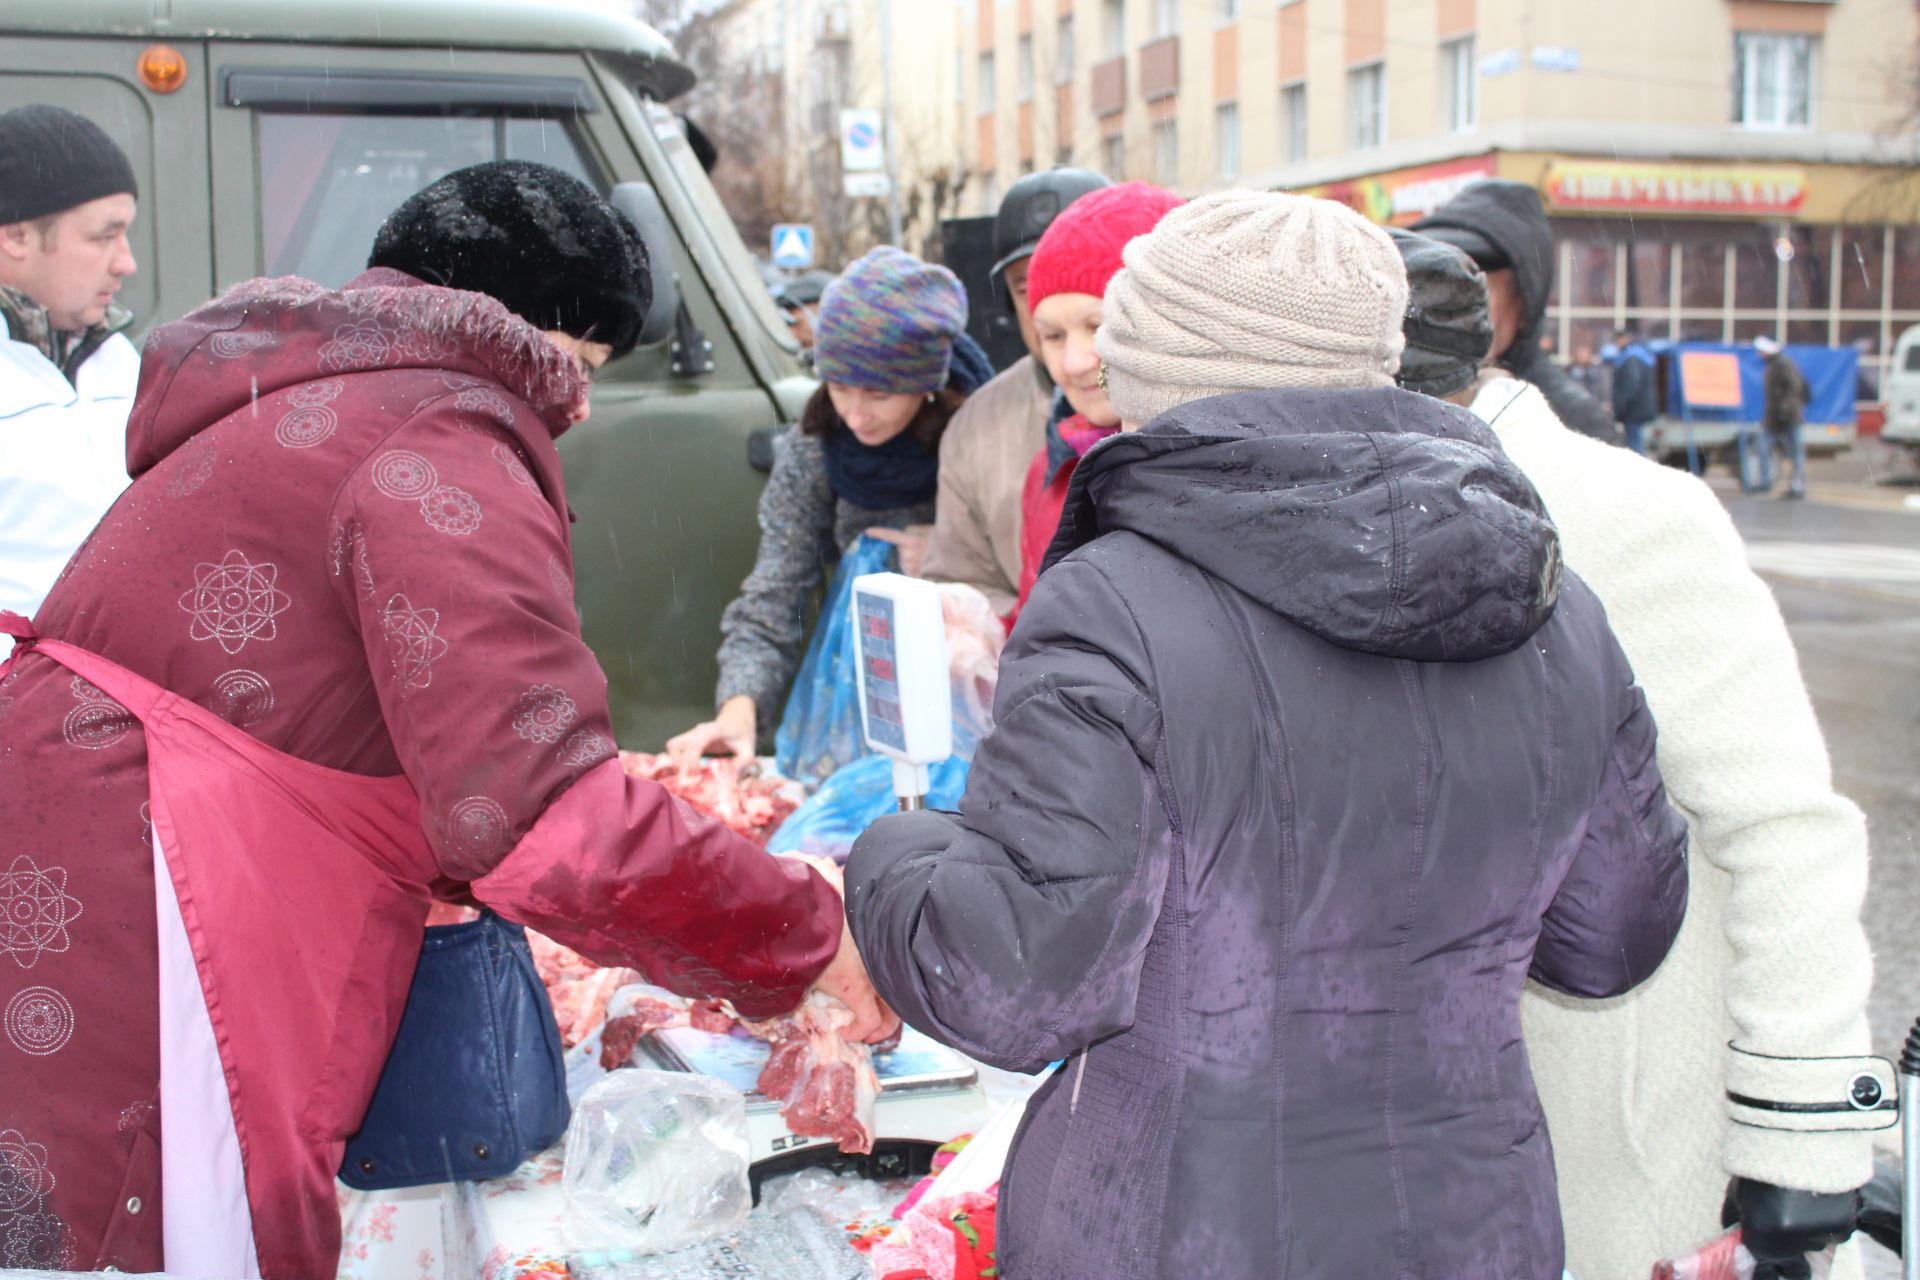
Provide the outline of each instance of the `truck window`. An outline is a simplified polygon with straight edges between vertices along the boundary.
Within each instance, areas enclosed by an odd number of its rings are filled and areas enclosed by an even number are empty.
[[[1907,347],[1904,357],[1902,367],[1903,372],[1914,373],[1920,373],[1920,343],[1916,343]]]
[[[500,158],[534,160],[568,171],[603,192],[607,189],[566,123],[543,118],[486,116],[421,116],[264,112],[257,117],[263,267],[268,276],[299,275],[333,288],[344,284],[362,271],[376,231],[395,207],[425,186],[464,166]]]

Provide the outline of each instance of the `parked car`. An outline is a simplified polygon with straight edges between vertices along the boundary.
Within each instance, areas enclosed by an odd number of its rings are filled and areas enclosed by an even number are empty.
[[[141,269],[121,293],[143,327],[180,316],[226,286],[256,275],[298,274],[337,287],[361,270],[377,227],[399,202],[451,170],[495,157],[545,161],[589,181],[633,218],[656,256],[656,301],[640,348],[601,374],[592,417],[561,440],[574,510],[578,597],[586,634],[612,681],[612,710],[623,745],[645,747],[710,714],[719,616],[750,567],[757,542],[755,508],[774,424],[795,420],[811,389],[793,339],[668,104],[695,81],[657,31],[603,10],[496,0],[92,0],[11,6],[0,45],[0,108],[49,101],[96,119],[132,157],[143,197],[132,240]]]
[[[1885,419],[1881,434],[1882,441],[1908,448],[1920,461],[1920,326],[1914,326],[1902,333],[1896,342],[1883,386]]]

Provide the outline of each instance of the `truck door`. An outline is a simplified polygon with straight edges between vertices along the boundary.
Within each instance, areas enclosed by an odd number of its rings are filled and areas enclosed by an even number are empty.
[[[495,158],[533,159],[567,170],[605,193],[616,183],[650,180],[643,159],[612,114],[585,59],[576,55],[477,50],[401,50],[237,44],[212,46],[215,252],[223,285],[258,274],[299,274],[336,287],[360,272],[379,224],[403,199],[452,170]],[[755,506],[762,478],[748,464],[748,437],[776,419],[773,403],[736,344],[733,331],[676,230],[669,243],[647,246],[675,262],[690,330],[701,334],[697,365],[675,372],[678,344],[668,339],[613,363],[596,380],[593,417],[561,440],[576,523],[573,534],[577,592],[585,633],[610,678],[615,728],[624,747],[656,747],[670,734],[711,714],[719,615],[750,567],[757,540]]]
[[[211,243],[203,213],[208,178],[205,51],[201,45],[186,42],[173,46],[185,59],[189,70],[183,87],[166,95],[147,89],[138,78],[139,59],[153,41],[63,36],[9,36],[0,40],[0,110],[38,103],[70,109],[98,123],[127,153],[140,188],[137,218],[129,234],[138,269],[123,285],[117,301],[135,314],[135,339],[155,321],[173,319],[208,299],[212,288]]]

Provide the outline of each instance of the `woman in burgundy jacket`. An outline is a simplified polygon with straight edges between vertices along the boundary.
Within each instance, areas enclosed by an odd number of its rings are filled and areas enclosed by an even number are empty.
[[[416,953],[430,889],[488,905],[593,957],[764,1017],[793,1007],[816,982],[857,1006],[860,1035],[883,1030],[831,886],[801,863],[773,858],[620,769],[601,669],[582,640],[573,600],[569,513],[555,438],[586,414],[591,369],[632,347],[648,303],[645,247],[625,220],[582,184],[546,166],[496,162],[451,174],[402,206],[382,229],[369,270],[339,292],[296,278],[248,282],[149,337],[127,446],[133,485],[81,548],[34,621],[0,618],[22,640],[0,692],[0,1265],[281,1276],[333,1275],[340,1231],[330,1175],[377,1079]]]

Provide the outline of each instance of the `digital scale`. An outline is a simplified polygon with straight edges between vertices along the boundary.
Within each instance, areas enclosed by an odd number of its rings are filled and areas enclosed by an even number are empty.
[[[866,1155],[843,1154],[833,1140],[791,1134],[775,1101],[758,1091],[758,1079],[771,1047],[740,1030],[719,1034],[684,1026],[655,1031],[642,1039],[637,1050],[663,1069],[709,1075],[732,1085],[746,1096],[751,1180],[756,1203],[763,1179],[809,1165],[852,1168],[871,1178],[912,1177],[928,1172],[936,1148],[964,1133],[979,1133],[990,1111],[976,1070],[966,1059],[909,1027],[894,1050],[872,1055],[881,1090],[874,1106],[874,1150]],[[944,613],[938,587],[922,580],[890,573],[859,576],[852,583],[850,608],[856,641],[858,699],[867,747],[893,759],[895,789],[902,811],[923,809],[929,789],[929,768],[952,754],[952,700]]]
[[[929,789],[929,767],[952,755],[952,699],[943,607],[938,586],[922,580],[890,573],[859,576],[852,583],[850,608],[856,641],[858,697],[865,740],[869,749],[893,759],[895,789],[902,811],[922,809]]]
[[[832,1139],[792,1135],[780,1114],[778,1102],[758,1091],[757,1081],[770,1053],[770,1045],[741,1031],[720,1034],[685,1026],[653,1032],[641,1040],[638,1049],[660,1068],[714,1076],[745,1094],[752,1185],[756,1202],[763,1179],[809,1165],[845,1166],[873,1178],[914,1177],[928,1172],[935,1149],[961,1134],[978,1132],[988,1118],[987,1098],[972,1063],[911,1028],[905,1028],[898,1047],[872,1056],[881,1091],[874,1107],[875,1150],[866,1156],[842,1154]]]

